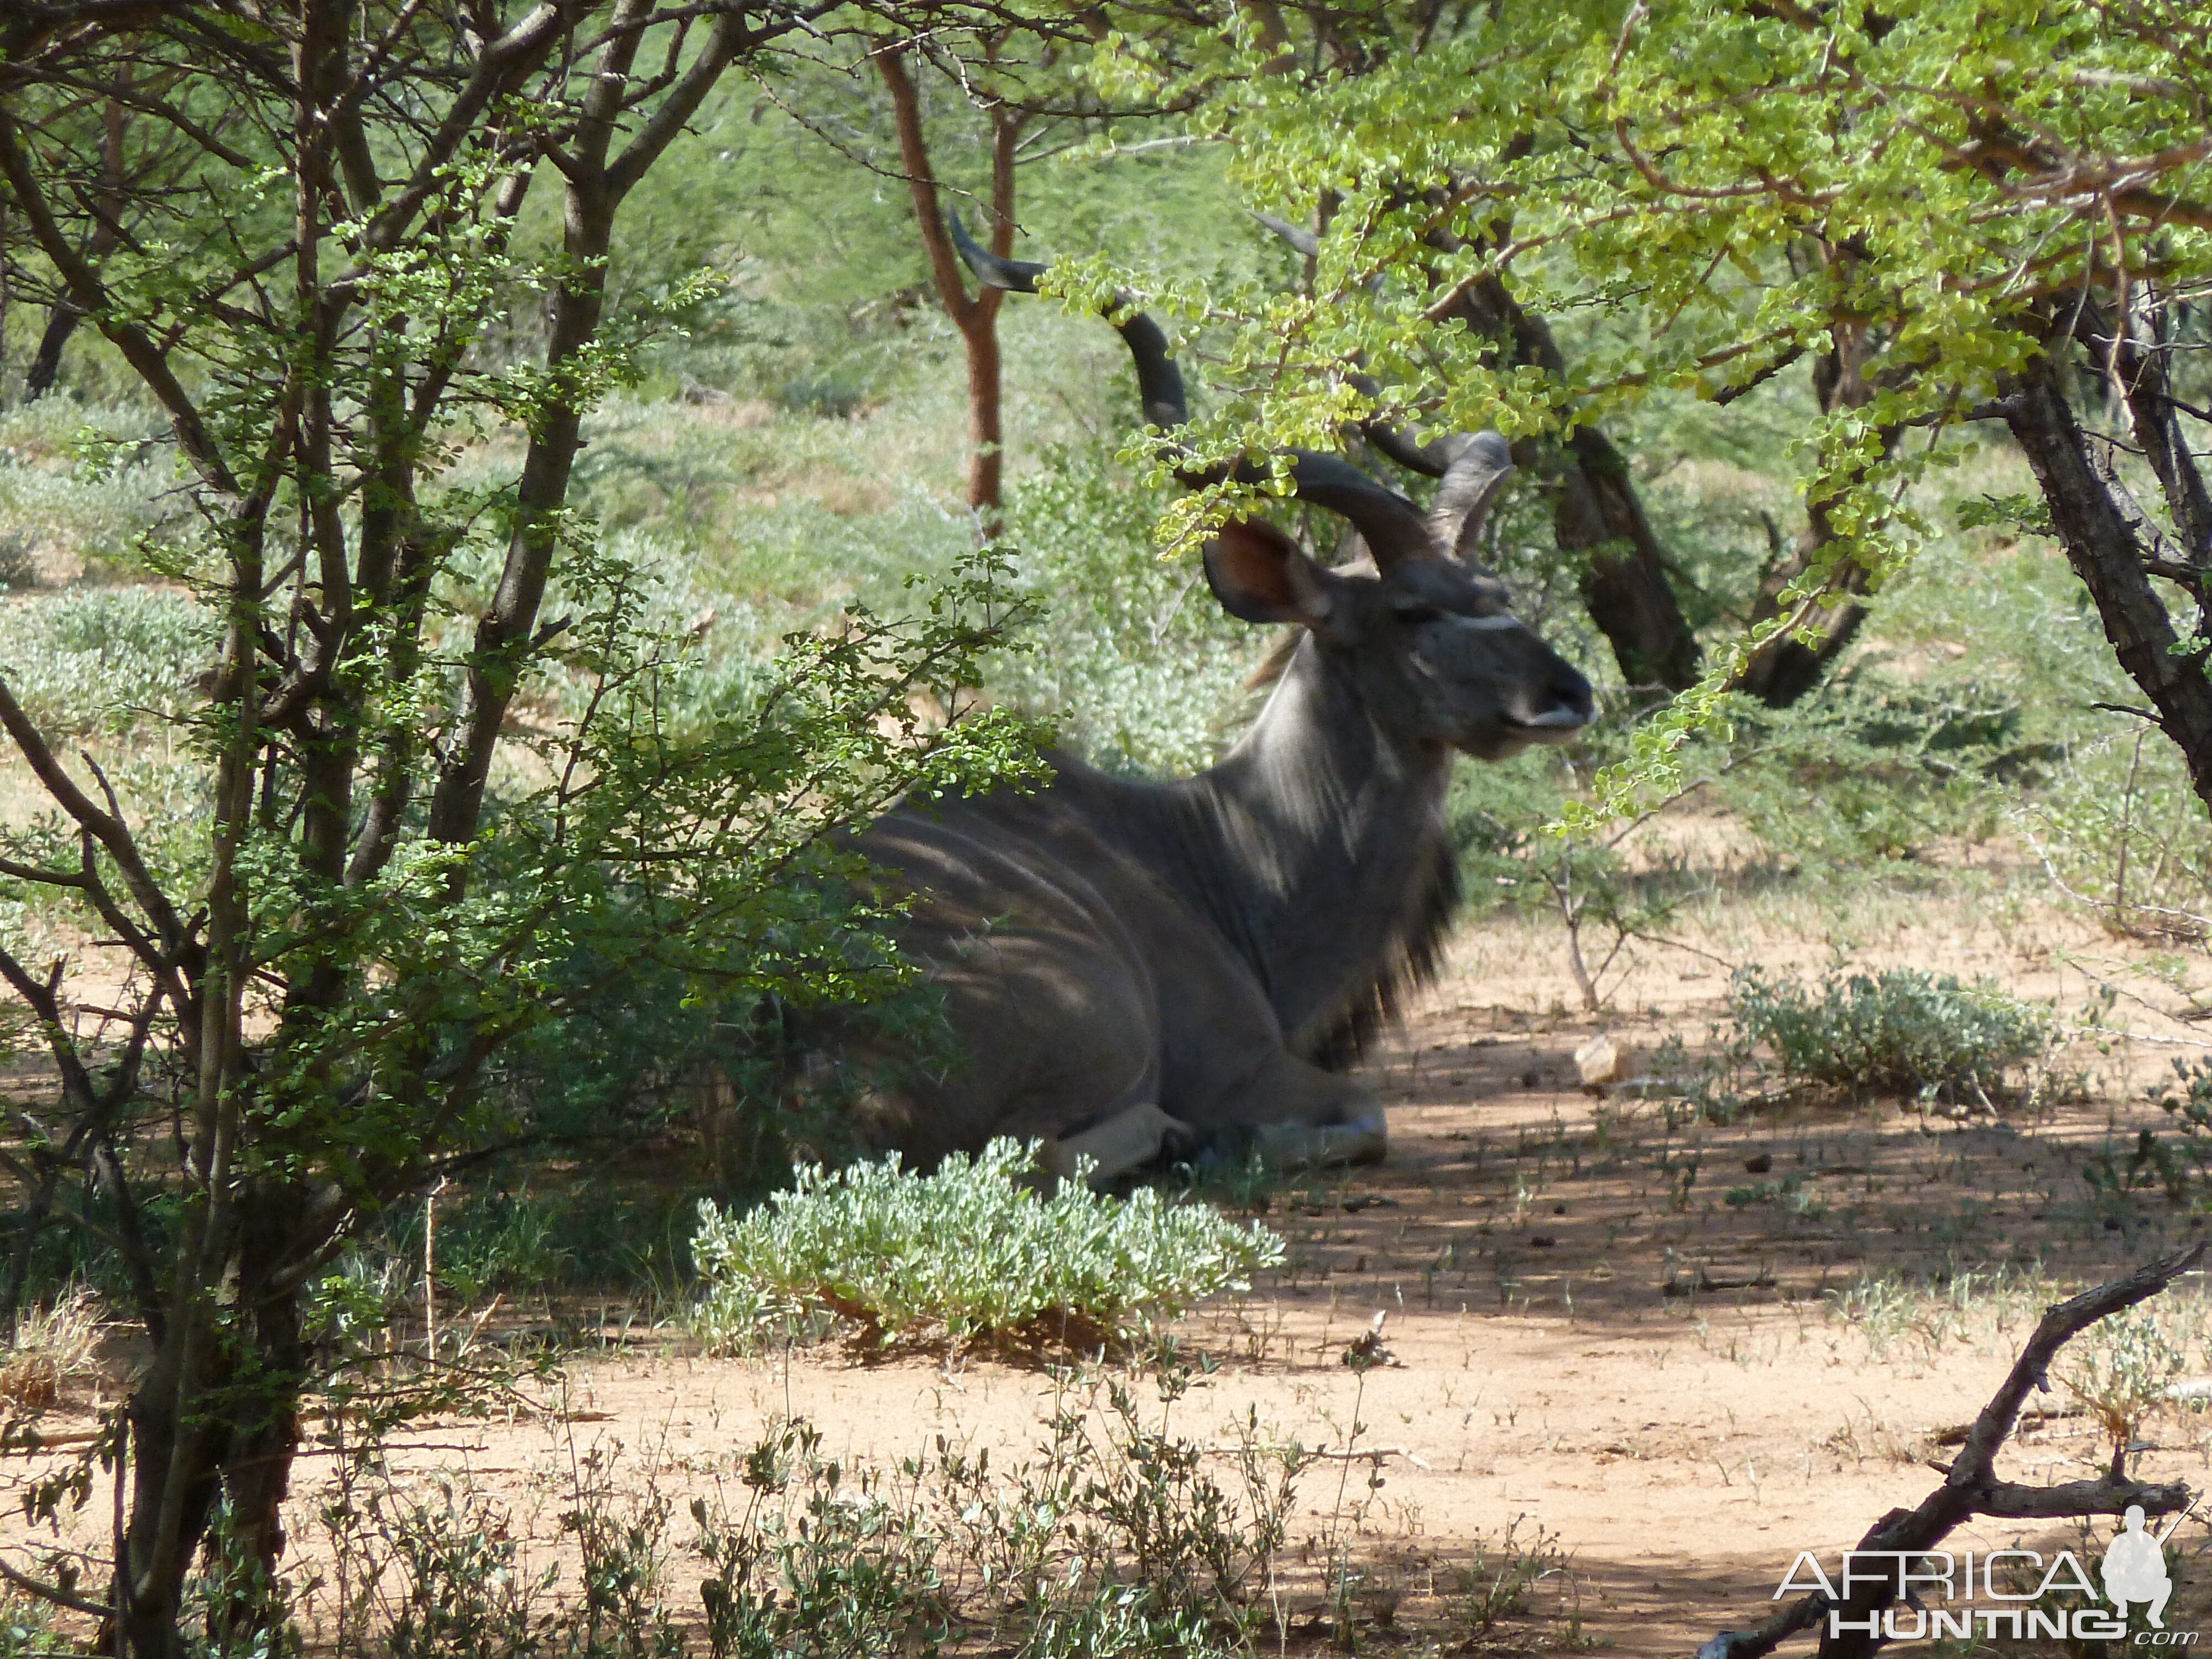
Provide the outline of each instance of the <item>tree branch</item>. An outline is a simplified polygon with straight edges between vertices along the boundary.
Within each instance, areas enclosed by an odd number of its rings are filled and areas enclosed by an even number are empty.
[[[1943,1484],[1912,1510],[1893,1510],[1869,1530],[1856,1547],[1863,1551],[1908,1552],[1934,1549],[1957,1526],[1974,1515],[2020,1519],[2050,1519],[2094,1514],[2118,1514],[2138,1504],[2148,1513],[2167,1514],[2186,1507],[2191,1497],[2185,1484],[2141,1484],[2112,1476],[2046,1488],[1997,1480],[1993,1465],[2031,1391],[2049,1392],[2049,1366],[2065,1343],[2099,1321],[2156,1296],[2201,1262],[2208,1245],[2201,1243],[2047,1309],[2002,1384],[1978,1417]],[[1699,1647],[1698,1659],[1762,1659],[1790,1637],[1815,1625],[1832,1611],[1861,1625],[1893,1600],[1893,1584],[1875,1584],[1837,1602],[1820,1591],[1807,1595],[1753,1630],[1722,1632]],[[1822,1640],[1822,1659],[1856,1659],[1877,1644],[1855,1632]]]
[[[747,28],[744,13],[731,11],[718,15],[702,53],[678,81],[670,94],[608,168],[608,188],[617,201],[625,197],[691,118],[731,62],[738,55],[800,24],[799,14],[786,14],[769,25]]]
[[[240,492],[198,408],[169,366],[166,354],[142,328],[112,312],[103,284],[55,219],[21,141],[20,129],[3,101],[0,101],[0,175],[24,216],[40,249],[63,276],[73,303],[114,343],[169,416],[183,453],[211,488],[233,497]]]
[[[112,816],[95,805],[63,768],[41,734],[20,706],[4,680],[0,680],[0,725],[21,753],[48,793],[76,823],[94,836],[116,864],[130,891],[155,927],[166,951],[174,955],[186,945],[188,934],[175,909],[142,860],[133,837],[118,816]]]

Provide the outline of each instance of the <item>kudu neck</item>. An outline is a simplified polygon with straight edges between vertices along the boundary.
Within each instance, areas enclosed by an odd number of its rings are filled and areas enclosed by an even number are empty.
[[[1442,804],[1452,763],[1449,749],[1391,732],[1378,721],[1360,691],[1352,663],[1322,649],[1309,637],[1296,650],[1260,717],[1221,764],[1203,775],[1239,860],[1255,878],[1247,897],[1247,936],[1285,1031],[1296,1041],[1315,1025],[1334,1020],[1348,998],[1364,993],[1419,919],[1438,855]]]

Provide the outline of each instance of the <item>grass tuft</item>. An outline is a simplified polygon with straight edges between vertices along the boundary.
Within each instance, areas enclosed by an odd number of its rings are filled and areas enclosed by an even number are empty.
[[[100,1321],[97,1299],[90,1290],[81,1286],[70,1290],[50,1305],[23,1313],[5,1350],[0,1352],[0,1411],[11,1417],[30,1417],[57,1405],[64,1389],[72,1382],[97,1376]]]

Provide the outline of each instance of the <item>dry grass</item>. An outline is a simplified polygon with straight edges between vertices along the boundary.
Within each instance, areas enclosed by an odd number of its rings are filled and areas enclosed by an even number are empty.
[[[10,1418],[33,1416],[57,1405],[70,1384],[93,1381],[102,1375],[98,1355],[103,1324],[98,1299],[89,1288],[78,1285],[58,1297],[51,1305],[29,1311],[20,1316],[11,1340],[0,1358],[0,1404]]]

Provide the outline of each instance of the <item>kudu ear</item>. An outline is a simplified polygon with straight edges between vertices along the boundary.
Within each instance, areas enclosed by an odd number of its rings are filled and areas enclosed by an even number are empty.
[[[1204,550],[1204,567],[1210,586],[1224,610],[1241,619],[1259,623],[1292,623],[1316,629],[1327,622],[1335,609],[1334,580],[1284,532],[1265,521],[1255,520],[1226,524]]]

